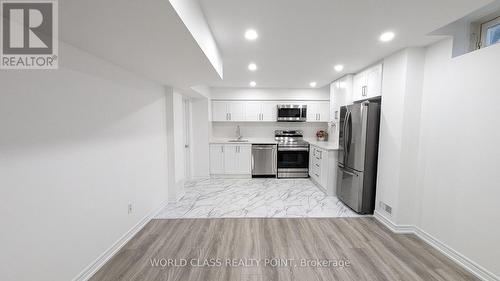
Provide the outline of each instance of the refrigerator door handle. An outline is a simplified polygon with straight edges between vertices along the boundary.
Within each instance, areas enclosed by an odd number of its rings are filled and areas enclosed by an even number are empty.
[[[351,112],[349,110],[344,118],[344,130],[343,139],[344,145],[343,150],[344,148],[344,165],[347,165],[348,156],[348,152],[347,145],[348,145],[347,140],[347,122],[350,116]]]
[[[338,165],[338,169],[342,171],[342,172],[352,176],[358,177],[358,174],[357,174],[353,172],[347,171],[349,170],[344,169],[344,167],[340,165]]]
[[[352,112],[349,112],[348,120],[347,120],[349,131],[349,138],[347,144],[347,156],[349,156],[350,152],[350,150],[352,142]]]

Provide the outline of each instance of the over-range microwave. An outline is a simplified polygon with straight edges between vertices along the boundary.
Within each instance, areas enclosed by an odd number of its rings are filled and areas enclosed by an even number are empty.
[[[306,122],[307,118],[307,105],[288,104],[284,104],[282,105],[278,105],[277,108],[277,121],[280,122]]]

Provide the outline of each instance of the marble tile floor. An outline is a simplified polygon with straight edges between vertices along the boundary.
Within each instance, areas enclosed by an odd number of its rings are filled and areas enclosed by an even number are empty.
[[[308,179],[220,179],[211,178],[185,182],[185,196],[177,202],[168,204],[164,209],[160,211],[156,218],[161,219],[186,218],[237,218],[241,217],[276,218],[327,217],[360,217],[358,215],[333,196],[328,196],[323,192],[312,182]]]

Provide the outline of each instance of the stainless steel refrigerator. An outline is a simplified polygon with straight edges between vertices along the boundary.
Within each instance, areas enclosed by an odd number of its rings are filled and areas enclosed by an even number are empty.
[[[339,161],[337,169],[337,194],[338,198],[356,212],[362,214],[372,214],[375,206],[375,193],[376,183],[380,112],[380,104],[372,102],[365,102],[347,106],[343,106],[340,111],[339,138]]]

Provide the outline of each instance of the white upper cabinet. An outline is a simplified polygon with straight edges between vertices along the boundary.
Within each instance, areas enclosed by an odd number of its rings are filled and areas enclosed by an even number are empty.
[[[308,102],[307,105],[307,122],[328,122],[330,117],[330,102],[328,101],[317,101],[313,102]]]
[[[371,98],[381,96],[382,94],[382,85],[383,65],[379,64],[372,67],[367,70],[367,85],[366,94],[367,98]]]
[[[229,115],[229,121],[245,121],[245,102],[236,101],[232,101],[227,103],[227,111]]]
[[[235,101],[212,101],[212,121],[245,121],[245,102]]]
[[[377,64],[355,75],[353,79],[353,101],[357,101],[372,98],[377,97],[382,95],[382,76],[383,68],[382,64]]]
[[[340,111],[340,107],[352,104],[353,96],[353,75],[347,75],[330,84],[330,102],[331,114],[330,121],[335,122],[339,120]]]
[[[229,121],[229,119],[227,109],[227,102],[223,101],[213,101],[212,104],[212,121]]]
[[[250,101],[246,103],[245,108],[245,116],[246,116],[245,120],[248,121],[261,121],[262,115],[262,106],[261,102],[255,101]]]
[[[277,120],[277,102],[269,101],[265,101],[267,102],[262,102],[262,109],[261,114],[262,112],[262,117],[261,121],[274,122],[278,121]]]
[[[245,103],[245,111],[246,121],[256,121],[277,122],[277,102],[259,101],[249,101]]]

